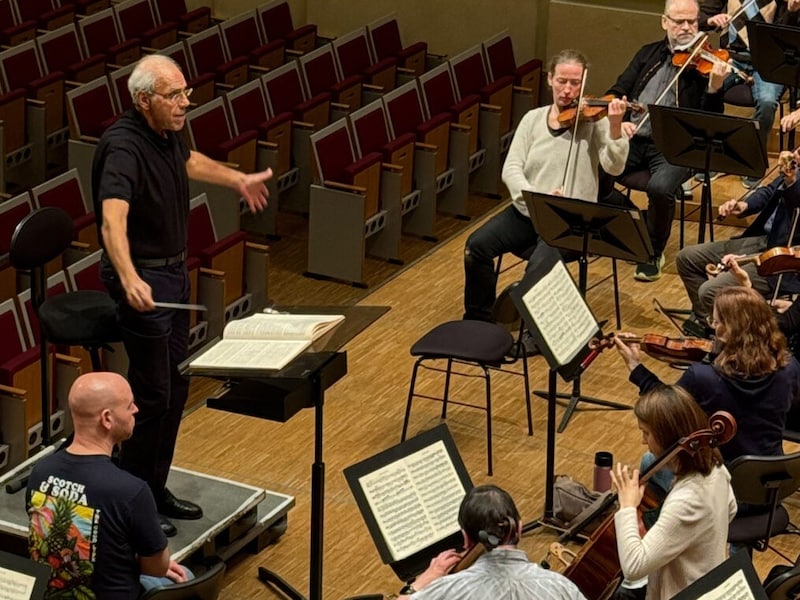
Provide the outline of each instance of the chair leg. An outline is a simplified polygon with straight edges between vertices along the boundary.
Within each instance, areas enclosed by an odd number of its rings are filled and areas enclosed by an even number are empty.
[[[679,239],[679,249],[683,249],[684,245],[684,234],[685,212],[685,200],[681,193],[680,200],[680,216]]]
[[[483,367],[486,386],[487,438],[488,475],[493,476],[492,444],[491,395],[491,385],[489,368]]]
[[[446,418],[447,405],[449,398],[449,393],[451,373],[452,366],[453,360],[449,358],[447,362],[447,367],[445,379],[445,383],[444,392],[442,400],[442,407],[441,418],[444,419]]]
[[[89,350],[91,361],[93,371],[97,372],[102,370],[100,355],[100,348],[95,346],[90,348]]]
[[[409,389],[404,421],[400,441],[403,442],[406,438],[408,425],[410,418],[411,406],[414,394],[415,386],[418,370],[423,358],[419,358],[415,363],[412,372],[412,377]]]
[[[614,295],[615,311],[617,330],[621,330],[622,326],[621,321],[621,311],[619,295],[617,262],[615,258],[612,258],[612,267],[613,287]]]

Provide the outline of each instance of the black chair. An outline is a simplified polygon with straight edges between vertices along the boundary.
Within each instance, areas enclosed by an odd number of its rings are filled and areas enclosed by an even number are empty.
[[[779,565],[773,568],[764,582],[764,588],[769,600],[796,600],[800,595],[800,566]]]
[[[189,581],[182,583],[176,583],[161,587],[157,587],[149,590],[140,596],[140,600],[217,600],[223,585],[226,565],[222,560],[212,565],[208,570]]]
[[[790,409],[786,419],[783,435],[783,439],[789,441],[796,443],[800,443],[800,405],[793,405]],[[796,358],[798,355],[798,348],[800,348],[800,339],[794,339],[794,343],[790,338],[790,345]],[[797,338],[796,334],[793,338]]]
[[[493,308],[493,323],[473,320],[450,321],[437,326],[428,332],[411,347],[410,353],[417,358],[413,368],[401,438],[401,442],[406,439],[413,398],[417,396],[443,402],[441,419],[446,418],[448,403],[486,410],[487,435],[488,475],[493,474],[491,407],[491,385],[490,370],[496,370],[523,376],[527,411],[528,436],[533,434],[529,381],[526,349],[522,341],[522,321],[509,292],[518,284],[514,283],[504,289],[498,296]],[[482,377],[485,382],[486,405],[482,406],[449,399],[451,374],[473,377]],[[445,373],[444,392],[442,398],[415,393],[418,370],[421,366],[431,370]],[[481,370],[480,374],[465,371],[461,372],[453,370],[454,363],[473,366]],[[505,368],[521,359],[523,372]],[[446,368],[425,364],[437,360],[447,360]]]
[[[793,561],[768,544],[773,536],[784,534],[800,534],[799,530],[791,523],[788,512],[780,502],[800,488],[800,452],[783,456],[756,456],[748,455],[737,457],[728,466],[731,476],[731,484],[740,507],[740,512],[729,525],[728,542],[760,551],[770,548],[789,562]]]
[[[50,444],[49,406],[50,375],[48,365],[48,343],[67,346],[82,346],[90,352],[93,370],[101,369],[99,350],[121,339],[117,321],[117,310],[115,302],[104,292],[90,290],[69,292],[47,298],[47,277],[45,265],[58,257],[70,246],[73,239],[73,220],[62,208],[44,207],[30,213],[19,222],[13,234],[10,246],[9,259],[16,270],[30,271],[32,303],[38,317],[41,360],[43,445]]]

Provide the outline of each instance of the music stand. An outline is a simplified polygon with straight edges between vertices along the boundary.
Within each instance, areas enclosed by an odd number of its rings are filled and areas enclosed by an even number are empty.
[[[555,474],[555,449],[557,386],[557,373],[566,381],[574,381],[588,365],[593,352],[588,345],[590,341],[602,335],[600,327],[555,249],[551,247],[545,247],[547,251],[542,253],[538,260],[530,266],[523,278],[511,292],[511,296],[531,335],[541,351],[549,366],[548,391],[546,395],[548,402],[546,434],[546,470],[545,503],[543,516],[523,526],[523,534],[540,526],[554,526],[553,485]]]
[[[643,219],[638,209],[591,202],[523,190],[523,196],[535,228],[544,242],[553,248],[580,251],[578,288],[581,296],[585,298],[587,287],[589,254],[640,263],[649,261],[653,254],[652,245]],[[573,389],[571,394],[558,394],[557,398],[568,399],[567,407],[558,428],[559,433],[565,429],[579,401],[614,409],[629,409],[627,405],[600,399],[582,396],[580,388],[580,371],[573,377]],[[535,392],[539,397],[548,398],[548,394]]]
[[[747,21],[746,25],[747,29],[752,63],[754,68],[763,80],[788,86],[790,90],[790,107],[795,107],[796,91],[800,84],[800,32],[797,28],[753,21]],[[789,135],[789,147],[793,149],[795,131],[793,128]]]
[[[756,178],[763,177],[767,167],[766,151],[758,131],[758,122],[754,120],[689,109],[655,105],[648,105],[652,127],[654,144],[670,164],[694,169],[705,174],[702,188],[700,222],[697,243],[704,243],[706,222],[708,224],[710,241],[714,241],[710,172],[715,171]]]

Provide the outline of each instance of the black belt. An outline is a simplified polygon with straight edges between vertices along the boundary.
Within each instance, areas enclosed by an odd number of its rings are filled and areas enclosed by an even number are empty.
[[[179,253],[170,257],[160,258],[134,258],[132,259],[135,266],[142,268],[151,268],[171,266],[183,262],[186,258],[186,250],[183,250]]]

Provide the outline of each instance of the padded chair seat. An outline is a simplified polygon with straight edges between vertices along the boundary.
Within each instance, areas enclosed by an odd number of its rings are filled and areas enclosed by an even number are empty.
[[[308,35],[312,35],[316,36],[317,32],[317,28],[316,24],[305,24],[297,28],[292,31],[286,33],[284,37],[287,41],[295,41],[303,37]]]
[[[423,140],[426,134],[430,133],[435,129],[443,124],[449,124],[450,120],[450,115],[447,113],[441,113],[434,116],[420,124],[416,125],[416,132],[419,140]]]
[[[517,80],[517,83],[526,75],[534,71],[542,68],[542,61],[539,59],[533,59],[529,61],[518,67],[514,70],[514,74]]]
[[[327,102],[331,102],[332,97],[330,92],[322,92],[305,101],[298,104],[293,108],[293,112],[296,119],[301,120],[307,111],[314,109]]]
[[[514,78],[510,76],[503,76],[488,84],[479,91],[484,102],[489,102],[493,95],[507,88],[511,88],[514,84]]]
[[[467,96],[460,101],[450,107],[449,110],[454,121],[456,120],[459,114],[475,105],[480,103],[481,97],[477,94],[472,94]]]
[[[39,347],[35,346],[11,358],[0,364],[0,384],[12,387],[14,386],[14,375],[23,369],[39,360],[41,355]]]
[[[651,176],[649,170],[643,169],[644,170],[635,171],[621,176],[618,181],[622,185],[628,188],[640,191],[645,191],[649,183]]]
[[[419,53],[427,54],[427,42],[416,42],[405,48],[398,51],[397,55],[400,59],[404,60],[415,55]]]
[[[723,99],[725,103],[743,107],[754,107],[754,101],[751,86],[744,83],[740,83],[733,86],[724,93]]]
[[[728,542],[736,544],[752,544],[753,541],[763,537],[767,527],[769,513],[765,512],[760,514],[750,515],[735,518],[729,525]],[[784,531],[790,523],[788,512],[782,505],[779,505],[776,510],[774,519],[771,530],[770,536],[776,535]]]
[[[373,152],[366,155],[349,165],[344,166],[338,177],[334,177],[334,181],[340,181],[351,185],[355,184],[356,177],[364,171],[376,164],[380,163],[382,159],[382,155],[377,152]]]
[[[420,356],[448,358],[488,364],[501,364],[515,341],[509,332],[494,323],[472,320],[448,321],[436,327],[423,336],[412,346],[410,353],[414,356]],[[477,339],[480,343],[476,344]]]
[[[43,330],[49,342],[59,344],[85,346],[109,343],[121,340],[117,322],[117,306],[107,293],[93,290],[81,290],[51,297],[44,301],[39,310],[39,316]]]

